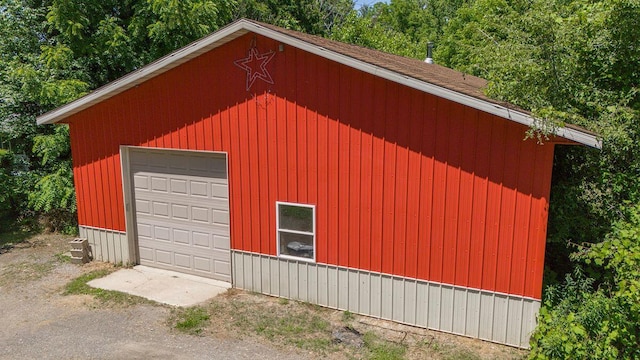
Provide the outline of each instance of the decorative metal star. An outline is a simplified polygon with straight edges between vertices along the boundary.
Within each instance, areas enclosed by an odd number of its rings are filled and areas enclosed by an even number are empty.
[[[234,61],[234,64],[247,72],[246,85],[247,92],[258,78],[270,84],[275,84],[270,74],[266,68],[267,64],[271,61],[275,54],[275,52],[271,51],[259,55],[257,48],[253,47],[249,51],[249,55],[245,58]]]

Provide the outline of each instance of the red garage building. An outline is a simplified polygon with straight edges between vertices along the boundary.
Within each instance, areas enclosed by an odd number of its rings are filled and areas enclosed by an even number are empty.
[[[523,138],[534,120],[529,114],[483,95],[484,80],[443,67],[345,44],[242,19],[151,64],[38,118],[38,124],[66,123],[70,126],[80,234],[88,239],[98,260],[144,264],[205,276],[232,283],[236,287],[526,348],[540,304],[545,242],[554,145],[568,143],[601,146],[594,134],[569,125],[555,130],[556,136],[541,145]]]

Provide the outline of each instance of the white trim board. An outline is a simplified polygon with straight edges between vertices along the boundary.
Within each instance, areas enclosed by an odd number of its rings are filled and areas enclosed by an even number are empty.
[[[258,34],[336,62],[409,87],[440,97],[528,126],[533,126],[537,120],[527,113],[507,108],[501,105],[464,94],[383,68],[336,52],[277,31],[245,19],[241,19],[152,63],[104,86],[74,101],[42,115],[37,118],[38,125],[57,123],[70,116],[133,87],[147,80],[159,75],[192,59],[249,32]],[[602,145],[601,141],[596,135],[577,129],[566,127],[559,127],[553,132],[559,136],[589,146],[600,149]]]

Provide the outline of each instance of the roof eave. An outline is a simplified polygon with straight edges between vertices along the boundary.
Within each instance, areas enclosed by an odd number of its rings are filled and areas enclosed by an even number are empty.
[[[392,71],[336,52],[246,20],[242,19],[223,28],[209,36],[194,42],[144,67],[106,85],[83,97],[38,117],[37,125],[56,123],[97,103],[107,99],[129,89],[134,86],[171,69],[203,53],[232,40],[250,31],[339,63],[406,86],[474,108],[528,126],[535,125],[535,119],[528,114],[464,94]],[[596,135],[576,129],[564,127],[554,129],[554,134],[581,144],[600,149],[603,147],[601,141]]]

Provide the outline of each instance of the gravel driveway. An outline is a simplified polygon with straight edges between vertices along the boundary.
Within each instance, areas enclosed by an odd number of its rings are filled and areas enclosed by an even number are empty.
[[[78,266],[61,261],[56,255],[66,251],[68,239],[57,236],[44,236],[35,239],[27,248],[16,248],[9,252],[0,255],[0,359],[237,359],[292,359],[309,358],[308,354],[275,348],[252,339],[236,339],[225,337],[224,332],[211,338],[183,334],[171,329],[167,322],[170,312],[168,307],[148,305],[108,306],[84,295],[61,296],[62,288],[67,282],[101,264]]]

